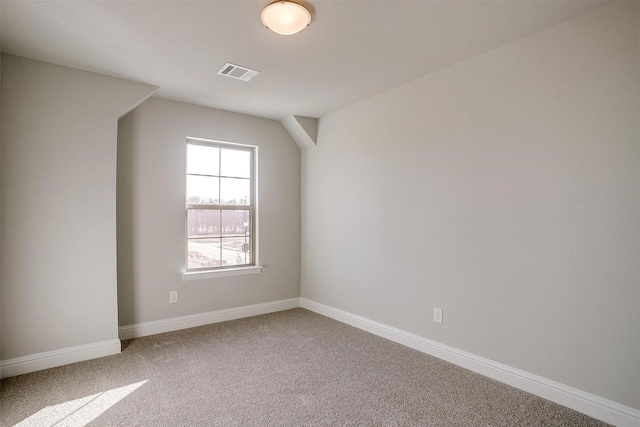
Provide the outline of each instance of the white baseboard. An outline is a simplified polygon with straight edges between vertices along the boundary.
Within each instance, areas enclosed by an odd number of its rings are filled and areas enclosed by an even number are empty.
[[[293,298],[289,299],[258,304],[191,315],[124,326],[119,327],[119,336],[121,340],[129,339],[173,331],[215,323],[270,313],[299,307],[299,298]]]
[[[382,337],[444,360],[517,388],[570,408],[605,422],[621,427],[640,427],[640,411],[635,409],[551,380],[457,349],[393,327],[304,298],[300,298],[300,307],[307,309]]]
[[[121,344],[119,339],[113,339],[94,343],[28,355],[0,361],[0,377],[5,378],[60,366],[101,357],[117,354],[121,352]]]
[[[128,339],[172,331],[214,323],[275,312],[299,307],[299,298],[290,299],[228,309],[205,313],[125,326],[119,328],[119,339],[105,341],[23,356],[0,361],[0,378],[5,378],[101,357],[121,353],[121,345],[120,340]]]
[[[640,427],[640,411],[618,403],[548,379],[457,349],[396,328],[344,311],[304,298],[294,298],[278,301],[215,311],[211,312],[119,327],[120,339],[128,339],[172,331],[214,323],[259,315],[301,307],[350,325],[441,359],[570,408],[619,427]],[[4,378],[120,353],[120,340],[114,339],[95,343],[34,354],[0,361],[0,378]]]

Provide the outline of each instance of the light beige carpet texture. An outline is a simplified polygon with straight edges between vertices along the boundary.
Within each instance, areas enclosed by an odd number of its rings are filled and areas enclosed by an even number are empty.
[[[411,349],[303,309],[295,309],[276,313],[125,341],[121,354],[10,378],[0,382],[0,425],[8,426],[214,426],[601,426],[605,424],[577,412]]]

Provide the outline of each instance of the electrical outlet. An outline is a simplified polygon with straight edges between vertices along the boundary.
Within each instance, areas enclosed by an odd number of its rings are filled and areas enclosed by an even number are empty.
[[[170,291],[169,302],[172,303],[177,303],[178,297],[178,291]]]
[[[442,324],[443,322],[443,311],[441,308],[435,307],[434,306],[433,315],[433,320],[434,322]]]

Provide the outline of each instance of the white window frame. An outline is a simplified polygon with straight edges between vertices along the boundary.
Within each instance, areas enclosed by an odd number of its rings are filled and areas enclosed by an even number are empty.
[[[183,281],[261,273],[263,267],[259,265],[258,236],[259,232],[258,221],[258,193],[257,170],[258,150],[257,146],[191,137],[187,137],[185,147],[185,231],[184,235],[185,253],[184,257],[185,263],[185,270],[182,275]],[[186,169],[187,162],[186,153],[189,144],[209,146],[252,152],[251,161],[252,159],[250,178],[250,202],[249,206],[225,205],[196,205],[188,204],[186,198]],[[193,269],[188,269],[188,243],[189,239],[188,228],[188,212],[193,209],[234,210],[246,210],[250,212],[251,222],[250,226],[251,234],[251,251],[252,259],[250,264]]]

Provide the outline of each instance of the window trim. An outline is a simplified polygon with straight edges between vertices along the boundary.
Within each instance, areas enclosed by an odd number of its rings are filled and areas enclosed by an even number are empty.
[[[185,198],[184,202],[185,216],[184,245],[185,251],[184,258],[185,266],[182,275],[183,281],[220,277],[224,277],[260,273],[263,267],[259,263],[258,237],[259,233],[258,214],[258,146],[193,137],[187,137],[185,145]],[[189,144],[232,149],[251,152],[250,205],[198,205],[188,204],[186,198],[187,157],[186,152]],[[248,210],[252,219],[250,242],[251,240],[252,263],[248,264],[188,269],[188,244],[189,240],[188,227],[188,214],[191,209],[247,210]]]
[[[188,281],[213,278],[237,276],[244,275],[259,274],[264,267],[259,265],[254,265],[250,266],[246,266],[235,268],[227,268],[215,270],[209,270],[191,271],[182,273],[182,281]]]

